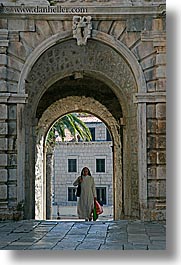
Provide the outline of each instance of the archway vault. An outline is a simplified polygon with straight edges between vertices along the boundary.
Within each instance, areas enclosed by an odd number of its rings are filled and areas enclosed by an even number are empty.
[[[37,196],[41,197],[41,204],[39,210],[40,216],[43,217],[43,185],[36,186],[35,180],[39,179],[43,181],[44,169],[44,165],[36,161],[44,160],[43,155],[43,144],[45,136],[52,123],[59,117],[73,111],[82,111],[89,112],[99,117],[106,124],[113,136],[114,146],[114,179],[115,219],[119,219],[123,216],[130,216],[139,217],[138,156],[137,111],[137,105],[134,104],[133,99],[134,94],[138,91],[137,76],[135,77],[133,69],[128,62],[129,57],[125,58],[125,54],[120,54],[116,43],[113,50],[114,41],[109,45],[104,41],[98,41],[99,34],[95,33],[94,39],[89,40],[88,45],[84,47],[77,46],[75,40],[66,38],[50,47],[42,53],[32,65],[29,72],[25,71],[22,76],[26,74],[26,83],[24,92],[28,94],[28,103],[19,110],[22,114],[22,122],[26,130],[19,130],[19,136],[26,144],[22,146],[20,142],[19,148],[24,149],[25,155],[25,167],[24,171],[25,181],[25,197],[26,205],[32,205],[32,209],[26,209],[26,217],[31,219],[34,215],[35,189]],[[19,173],[22,174],[22,168]]]

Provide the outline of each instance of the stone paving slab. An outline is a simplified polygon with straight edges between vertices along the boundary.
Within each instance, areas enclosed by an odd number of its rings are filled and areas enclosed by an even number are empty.
[[[147,222],[122,220],[118,221],[100,221],[94,222],[72,221],[46,221],[24,220],[17,222],[0,222],[0,250],[54,250],[58,251],[67,250],[103,250],[166,250],[166,227],[165,223]]]

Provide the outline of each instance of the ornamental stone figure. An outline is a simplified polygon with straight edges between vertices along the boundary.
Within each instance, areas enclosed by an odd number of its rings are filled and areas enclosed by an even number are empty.
[[[91,20],[91,16],[86,16],[88,17],[82,16],[84,17],[78,16],[74,16],[73,19],[73,27],[72,25],[73,33],[73,37],[77,39],[77,45],[82,46],[87,44],[87,39],[90,38],[91,34],[92,26]]]

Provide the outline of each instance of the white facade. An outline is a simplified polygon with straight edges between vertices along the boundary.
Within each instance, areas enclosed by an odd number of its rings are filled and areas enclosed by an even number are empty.
[[[113,195],[113,187],[112,183],[113,173],[112,148],[112,141],[107,141],[107,130],[104,124],[99,122],[92,123],[87,123],[88,128],[95,128],[95,137],[94,141],[88,142],[57,142],[54,152],[54,176],[52,180],[53,201],[53,212],[52,214],[55,219],[58,211],[60,215],[67,215],[68,209],[70,210],[69,215],[73,215],[76,214],[76,207],[77,203],[76,198],[71,197],[76,188],[73,185],[74,180],[79,176],[82,169],[85,166],[89,168],[94,179],[97,190],[97,196],[101,203],[103,204],[105,211],[109,216],[112,215]],[[73,162],[73,168],[71,168],[70,162]]]

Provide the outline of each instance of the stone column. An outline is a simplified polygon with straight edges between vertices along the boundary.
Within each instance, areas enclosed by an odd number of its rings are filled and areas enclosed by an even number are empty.
[[[157,125],[155,137],[156,137],[156,155],[157,153],[156,162],[156,171],[155,173],[156,179],[155,183],[156,187],[156,193],[155,210],[151,214],[151,219],[166,219],[166,94],[165,97],[165,101],[156,103],[156,117]],[[159,36],[155,36],[153,44],[156,51],[156,76],[157,80],[156,85],[156,89],[157,93],[166,93],[166,34],[163,30],[163,21],[160,19],[155,19],[154,26],[158,32]]]
[[[7,139],[8,131],[8,121],[7,123],[8,115],[8,107],[6,103],[7,87],[6,79],[7,77],[7,49],[9,42],[7,38],[8,38],[8,31],[5,29],[1,29],[0,32],[0,74],[1,78],[0,83],[0,218],[7,218],[7,216],[3,215],[3,211],[5,214],[7,207],[8,209],[8,188],[7,184],[8,178],[8,172],[7,168],[8,162],[8,153],[7,155],[8,147],[8,137]],[[7,23],[7,21],[3,20],[4,21],[0,23]],[[2,212],[2,217],[1,214],[1,210]]]
[[[52,210],[52,185],[53,169],[53,163],[54,157],[53,150],[48,150],[47,154],[46,155],[46,219],[51,219],[51,215],[52,213],[51,208]]]
[[[136,102],[140,106],[144,106],[144,111],[140,111],[140,121],[141,121],[143,113],[146,113],[146,122],[144,125],[146,129],[146,135],[145,150],[147,150],[146,165],[146,177],[142,183],[143,187],[139,186],[144,193],[140,192],[140,195],[144,196],[144,203],[143,207],[141,206],[142,219],[154,220],[165,219],[166,197],[166,132],[165,128],[166,122],[166,34],[163,28],[163,18],[158,18],[153,20],[152,31],[144,31],[141,36],[142,42],[151,42],[155,51],[153,61],[152,70],[152,74],[147,76],[147,91],[144,93],[138,93],[136,96]],[[148,59],[147,64],[144,65],[145,69],[150,67],[150,63]]]

